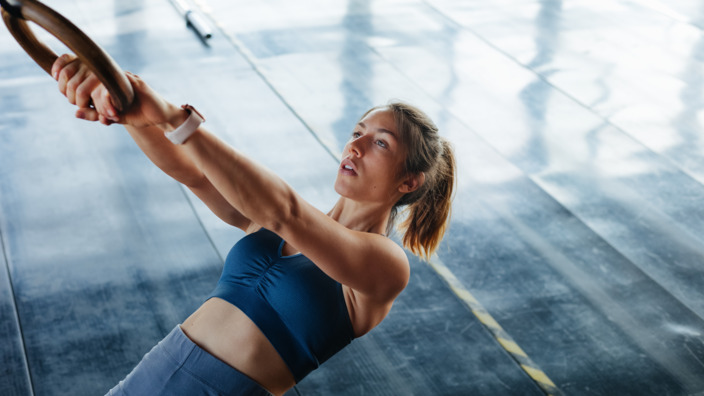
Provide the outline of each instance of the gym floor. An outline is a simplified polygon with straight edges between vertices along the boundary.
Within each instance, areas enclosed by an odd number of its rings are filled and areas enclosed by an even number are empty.
[[[704,3],[699,0],[360,0],[338,1],[310,0],[200,0],[189,4],[209,21],[214,36],[204,43],[168,0],[51,1],[45,3],[69,18],[109,52],[124,69],[137,73],[173,102],[194,104],[207,117],[207,128],[276,172],[321,210],[329,210],[336,198],[332,186],[341,150],[359,116],[371,106],[400,98],[426,110],[457,149],[459,180],[451,227],[437,255],[428,263],[411,258],[412,280],[380,327],[358,340],[297,385],[290,395],[704,395]],[[242,233],[219,222],[198,200],[148,162],[120,125],[108,127],[77,120],[53,81],[22,50],[3,27],[0,40],[0,395],[102,395],[125,376],[147,351],[194,310],[214,287],[227,251]],[[60,53],[60,44],[38,28],[36,33]]]

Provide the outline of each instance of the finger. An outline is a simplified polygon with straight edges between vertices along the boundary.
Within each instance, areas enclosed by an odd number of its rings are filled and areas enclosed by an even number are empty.
[[[96,103],[95,98],[96,93],[94,93],[100,89],[100,82],[95,75],[91,74],[82,81],[78,86],[75,91],[75,104],[79,107],[83,108],[87,108],[91,106],[91,101],[95,104]]]
[[[79,108],[76,112],[76,118],[82,119],[88,121],[97,121],[99,120],[99,116],[98,112],[94,109],[90,108]]]
[[[58,80],[60,71],[68,64],[72,62],[78,58],[71,54],[63,54],[56,59],[52,66],[51,74],[55,80]]]
[[[60,69],[58,79],[58,84],[60,92],[66,96],[67,94],[67,86],[69,82],[75,75],[80,69],[80,63],[76,62],[72,62],[67,64],[62,68]]]
[[[84,67],[79,67],[75,74],[70,78],[66,84],[66,92],[65,94],[70,104],[77,104],[76,101],[77,90],[81,84],[87,77],[88,70]],[[63,72],[60,74],[64,74]]]
[[[107,118],[101,114],[99,116],[99,121],[103,124],[108,126],[114,123],[113,121]]]
[[[102,85],[97,89],[93,91],[93,101],[98,112],[113,122],[120,122],[120,117],[118,113],[113,104],[112,99],[109,92],[105,86]]]
[[[145,88],[147,84],[141,78],[141,77],[135,74],[128,71],[126,71],[125,74],[128,79],[132,85],[138,88]]]

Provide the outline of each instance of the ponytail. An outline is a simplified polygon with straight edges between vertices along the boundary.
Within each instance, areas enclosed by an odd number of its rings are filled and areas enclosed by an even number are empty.
[[[438,247],[443,237],[449,223],[454,186],[455,172],[455,162],[452,147],[448,141],[441,139],[442,150],[434,177],[425,180],[430,184],[420,198],[406,207],[407,217],[400,225],[400,229],[404,231],[403,240],[403,245],[416,255],[428,260]]]
[[[399,207],[405,206],[405,219],[398,228],[403,233],[402,244],[414,254],[427,260],[438,247],[448,226],[455,182],[455,160],[452,146],[448,141],[439,136],[437,128],[427,115],[413,106],[400,102],[391,102],[385,107],[393,112],[397,128],[400,132],[401,140],[406,151],[406,157],[402,175],[424,174],[425,178],[423,185],[416,190],[405,195],[394,206],[389,223],[389,229],[392,228]]]

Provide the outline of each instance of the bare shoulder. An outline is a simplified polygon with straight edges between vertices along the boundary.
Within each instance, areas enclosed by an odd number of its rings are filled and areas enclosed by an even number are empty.
[[[382,235],[378,234],[366,233],[362,233],[376,240],[374,242],[380,244],[382,249],[384,249],[386,254],[384,256],[394,262],[401,264],[405,267],[409,267],[409,261],[405,251],[399,244],[389,237]]]
[[[369,234],[361,238],[368,239],[378,249],[383,250],[385,254],[377,255],[372,258],[365,269],[358,274],[368,280],[364,288],[355,288],[345,285],[344,290],[347,307],[356,337],[363,335],[378,325],[388,314],[395,300],[407,285],[410,277],[410,268],[409,261],[404,250],[392,240],[380,235]]]
[[[403,290],[407,286],[410,276],[410,266],[408,258],[404,249],[398,244],[390,238],[379,234],[362,233],[369,239],[369,243],[375,245],[371,250],[376,253],[369,256],[370,264],[368,268],[371,272],[382,279],[385,287],[381,287],[380,294],[367,296],[378,298],[381,302],[388,301],[393,301]]]
[[[310,210],[304,214],[301,221],[284,223],[276,233],[306,256],[330,277],[358,293],[382,303],[392,301],[406,287],[410,274],[408,259],[403,249],[391,239],[382,235],[347,228],[324,214]]]

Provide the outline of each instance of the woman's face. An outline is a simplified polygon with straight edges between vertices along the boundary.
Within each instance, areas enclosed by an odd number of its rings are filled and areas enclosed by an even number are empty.
[[[380,108],[369,113],[355,126],[349,140],[345,146],[342,155],[342,159],[335,184],[335,190],[344,197],[361,202],[374,202],[395,204],[403,194],[403,180],[399,178],[400,171],[405,154],[400,142],[400,138],[392,112],[384,108]]]

